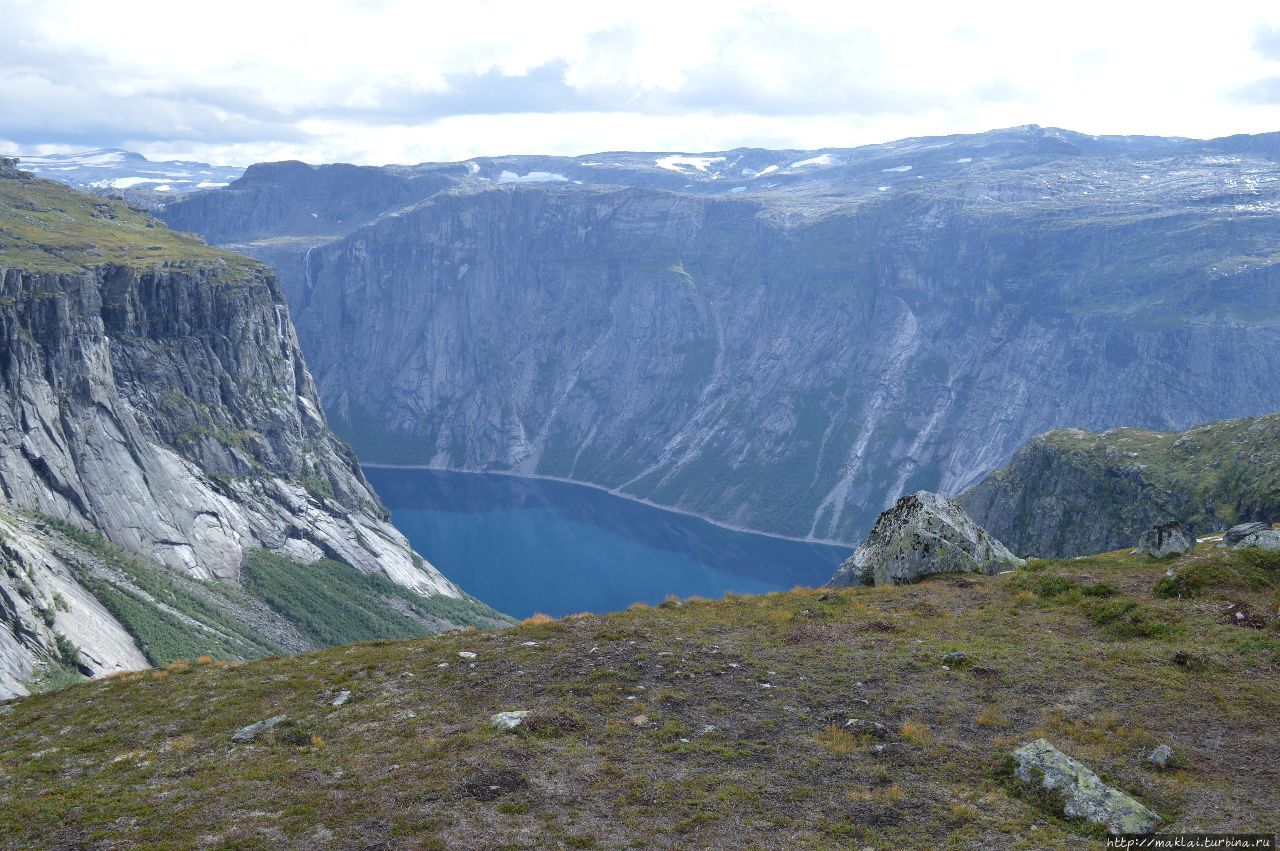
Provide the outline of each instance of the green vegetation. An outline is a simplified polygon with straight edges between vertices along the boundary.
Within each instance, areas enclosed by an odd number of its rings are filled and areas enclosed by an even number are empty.
[[[1184,518],[1199,532],[1227,528],[1245,519],[1280,517],[1280,413],[1265,416],[1208,423],[1180,433],[1161,432],[1139,429],[1116,429],[1098,434],[1071,429],[1055,431],[1045,435],[1046,446],[1066,453],[1071,464],[1099,480],[1140,479],[1151,492],[1170,495],[1185,512]]]
[[[0,846],[297,848],[336,847],[632,848],[1080,848],[1096,842],[1097,830],[1058,815],[1055,800],[1034,794],[1007,772],[1007,756],[1018,744],[1044,737],[1162,815],[1166,831],[1280,830],[1280,792],[1269,778],[1280,699],[1280,603],[1273,556],[1205,547],[1171,563],[1116,552],[1082,559],[1036,560],[1006,576],[941,576],[916,586],[830,590],[678,601],[602,616],[544,619],[498,632],[465,631],[406,641],[375,641],[298,656],[231,665],[195,661],[79,685],[13,702],[0,715]],[[297,597],[295,565],[259,557],[253,570],[285,607],[318,604],[341,629],[343,595],[365,607],[386,591],[340,571],[324,570],[319,599]],[[248,746],[230,743],[233,730],[281,713],[290,721]],[[1194,598],[1154,592],[1169,569],[1200,577]],[[1153,772],[1142,757],[1162,741],[1179,753],[1178,768]],[[490,714],[519,708],[531,713],[515,731],[498,732],[487,725]],[[847,729],[848,718],[866,719],[883,727]],[[954,650],[967,654],[964,665],[942,664]]]
[[[52,181],[34,178],[24,179],[0,175],[0,265],[19,267],[32,272],[71,272],[87,265],[117,264],[134,266],[197,261],[207,265],[213,260],[228,272],[245,270],[258,264],[245,257],[209,247],[196,236],[171,231],[146,213],[120,202],[82,193]]]
[[[424,598],[378,575],[366,575],[345,564],[326,559],[311,565],[303,565],[282,556],[259,550],[251,552],[244,566],[243,579],[246,589],[296,626],[303,635],[318,646],[330,646],[367,640],[425,636],[439,631],[443,620],[459,625],[483,625],[505,620],[504,616],[470,598],[459,600],[442,597]]]
[[[93,594],[129,632],[152,664],[163,665],[178,659],[207,655],[222,659],[252,658],[280,651],[278,646],[229,614],[227,606],[218,604],[185,586],[175,574],[159,564],[147,563],[129,551],[91,533],[52,518],[44,518],[46,522],[108,566],[123,574],[128,583],[116,584],[94,574],[84,565],[75,568],[76,580]],[[207,592],[217,598],[235,597],[235,590],[222,586],[206,585]]]

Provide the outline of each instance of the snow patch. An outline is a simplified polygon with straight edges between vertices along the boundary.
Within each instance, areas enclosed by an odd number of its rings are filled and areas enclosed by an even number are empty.
[[[822,166],[835,164],[833,158],[828,154],[824,154],[796,162],[791,164],[790,168],[799,168],[809,166]]]
[[[550,182],[567,182],[568,178],[561,174],[542,171],[532,171],[522,176],[505,169],[499,176],[498,183],[527,183]]]
[[[700,172],[706,173],[709,167],[715,163],[724,161],[726,157],[694,157],[679,155],[669,155],[655,160],[655,164],[660,168],[680,172],[686,172],[686,167],[694,169]]]
[[[972,162],[972,157],[965,157],[963,158],[959,158],[954,161],[955,164],[963,164]]]
[[[201,189],[216,188],[221,188],[230,185],[226,182],[210,181],[202,181],[197,184],[197,188]]]
[[[904,173],[912,170],[913,166],[909,165],[900,166],[882,169],[883,172],[889,172]]]

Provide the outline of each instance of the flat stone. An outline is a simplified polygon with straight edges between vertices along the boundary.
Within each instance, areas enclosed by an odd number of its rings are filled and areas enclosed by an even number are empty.
[[[279,715],[243,727],[232,734],[231,741],[238,743],[245,743],[253,741],[260,735],[287,720],[288,715]]]
[[[1063,803],[1063,813],[1068,817],[1078,817],[1103,826],[1112,834],[1150,834],[1160,819],[1157,815],[1131,796],[1106,784],[1089,768],[1057,749],[1045,739],[1037,739],[1018,748],[1012,754],[1016,764],[1016,775],[1024,782],[1036,784],[1059,795]]]

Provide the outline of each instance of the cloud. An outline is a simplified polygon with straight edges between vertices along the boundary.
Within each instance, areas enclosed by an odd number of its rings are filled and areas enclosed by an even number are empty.
[[[1280,29],[1266,26],[1259,26],[1255,33],[1254,46],[1255,50],[1266,59],[1280,61]]]
[[[1153,15],[1125,5],[1082,0],[1070,15],[1050,15],[1032,3],[835,5],[816,1],[648,0],[642,4],[497,0],[448,4],[403,0],[312,0],[304,16],[291,4],[225,0],[216,8],[189,0],[135,0],[127,4],[66,0],[0,0],[0,136],[21,147],[40,145],[122,146],[157,155],[252,159],[281,156],[365,162],[406,162],[508,152],[581,153],[602,149],[696,150],[758,144],[797,148],[834,146],[1035,122],[1095,132],[1136,132],[1199,136],[1274,129],[1274,60],[1280,56],[1280,15],[1270,2],[1242,2],[1229,14],[1196,19]]]

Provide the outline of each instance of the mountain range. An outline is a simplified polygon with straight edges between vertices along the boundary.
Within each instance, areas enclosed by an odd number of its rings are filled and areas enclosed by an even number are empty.
[[[1280,230],[1280,134],[1202,140],[1088,135],[1032,126],[965,136],[911,139],[853,149],[600,154],[573,158],[518,156],[381,168],[293,163],[255,164],[229,186],[176,199],[161,212],[168,224],[271,263],[278,273],[319,395],[335,429],[363,460],[535,474],[581,481],[741,527],[795,537],[854,543],[899,495],[924,489],[955,495],[975,485],[1034,436],[1055,428],[1177,430],[1212,420],[1280,410]]]

